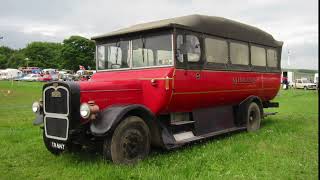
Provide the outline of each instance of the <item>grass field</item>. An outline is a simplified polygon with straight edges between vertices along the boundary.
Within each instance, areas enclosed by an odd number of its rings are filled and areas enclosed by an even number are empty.
[[[42,142],[42,130],[32,125],[34,116],[31,110],[31,103],[40,98],[42,83],[13,82],[0,81],[0,179],[94,179],[236,179],[318,179],[318,91],[293,90],[281,91],[275,101],[280,102],[280,108],[268,110],[279,111],[277,115],[266,118],[262,123],[262,128],[256,133],[250,133],[242,132],[211,139],[207,141],[194,144],[172,151],[153,151],[148,158],[134,166],[122,166],[103,161],[101,155],[82,152],[73,154],[67,153],[57,157],[49,153],[45,148]]]

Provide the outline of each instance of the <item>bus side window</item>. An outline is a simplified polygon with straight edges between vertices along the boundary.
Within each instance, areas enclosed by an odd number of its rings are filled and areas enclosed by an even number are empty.
[[[211,38],[205,38],[205,45],[206,59],[207,63],[216,63],[227,64],[228,62],[228,44],[226,40]]]
[[[251,46],[251,64],[254,66],[260,66],[265,67],[266,65],[266,52],[264,48],[256,46]]]
[[[230,42],[230,55],[231,63],[234,65],[249,65],[249,49],[248,45],[244,43]]]

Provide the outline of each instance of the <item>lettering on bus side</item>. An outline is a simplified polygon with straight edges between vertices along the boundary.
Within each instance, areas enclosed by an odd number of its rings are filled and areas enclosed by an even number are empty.
[[[255,83],[257,79],[258,78],[252,77],[234,77],[232,81],[233,81],[233,84],[237,84],[250,83]]]

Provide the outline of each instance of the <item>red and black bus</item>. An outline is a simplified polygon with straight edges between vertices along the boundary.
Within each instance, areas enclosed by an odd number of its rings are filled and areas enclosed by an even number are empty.
[[[192,15],[141,24],[92,38],[96,43],[96,72],[88,82],[54,82],[44,85],[42,100],[33,104],[33,110],[38,116],[33,124],[43,124],[44,128],[43,139],[48,150],[57,155],[67,149],[80,148],[84,145],[96,145],[102,147],[104,157],[118,163],[133,163],[147,155],[153,145],[167,149],[176,148],[193,141],[229,132],[242,130],[255,131],[259,129],[261,120],[266,115],[263,108],[278,107],[278,103],[271,101],[279,92],[281,73],[281,52],[283,43],[276,40],[269,34],[255,27],[223,18],[199,15]]]

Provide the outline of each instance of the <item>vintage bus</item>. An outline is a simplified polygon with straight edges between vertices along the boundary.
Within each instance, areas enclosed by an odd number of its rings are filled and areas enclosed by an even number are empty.
[[[35,125],[43,125],[43,139],[46,147],[52,154],[59,154],[64,151],[78,149],[84,146],[95,145],[102,148],[103,157],[117,163],[134,163],[143,158],[149,153],[151,147],[161,147],[167,149],[179,147],[190,142],[230,132],[243,130],[254,131],[259,130],[261,119],[266,115],[263,108],[278,107],[278,103],[270,101],[276,96],[280,86],[281,70],[281,58],[282,42],[276,40],[269,34],[255,27],[223,18],[199,15],[191,15],[136,25],[92,38],[96,43],[96,65],[97,73],[93,74],[91,80],[86,82],[53,82],[43,85],[43,95],[41,100],[33,104],[32,109],[36,116]]]

